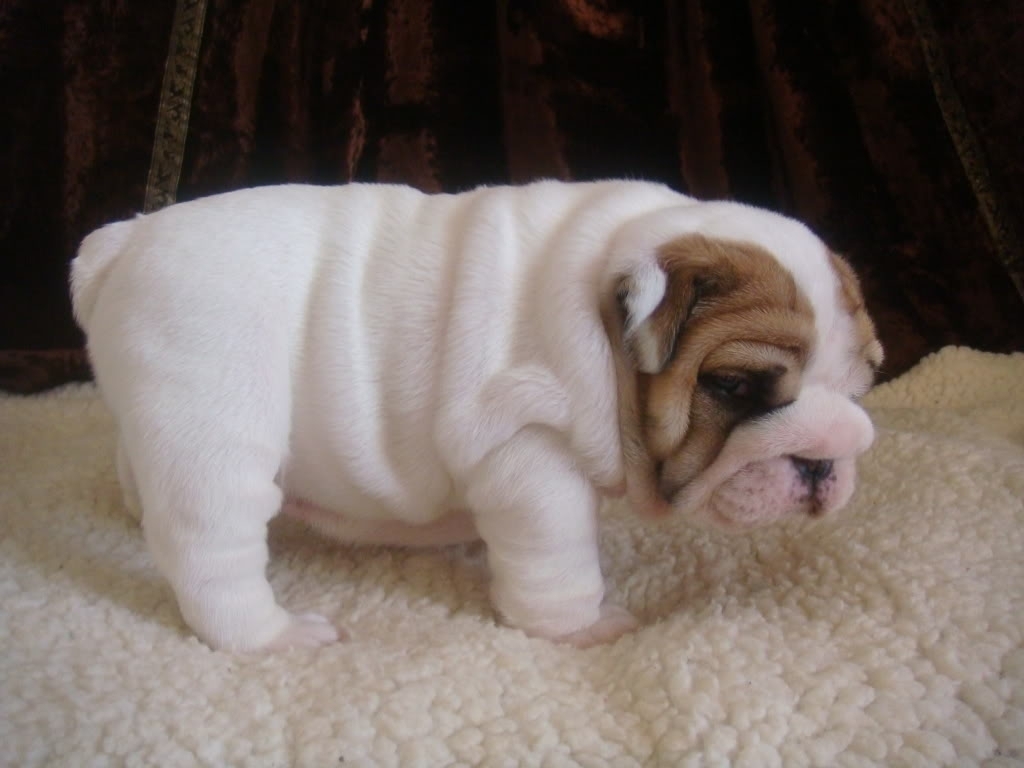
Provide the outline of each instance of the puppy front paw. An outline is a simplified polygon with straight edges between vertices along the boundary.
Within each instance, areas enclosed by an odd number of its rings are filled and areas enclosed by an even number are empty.
[[[273,639],[257,650],[263,652],[274,652],[296,648],[314,648],[348,639],[347,633],[337,628],[321,615],[312,613],[291,616],[288,625]]]
[[[572,645],[581,649],[587,648],[597,645],[612,643],[623,635],[633,631],[639,626],[635,617],[623,608],[615,605],[602,605],[600,616],[594,623],[580,630],[553,638],[555,642]]]

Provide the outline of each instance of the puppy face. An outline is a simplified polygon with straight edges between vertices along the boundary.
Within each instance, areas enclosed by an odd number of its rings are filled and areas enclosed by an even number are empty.
[[[846,504],[854,488],[854,460],[874,439],[870,420],[854,401],[869,388],[883,356],[852,269],[806,230],[789,222],[790,234],[781,245],[801,252],[777,256],[778,243],[732,239],[695,232],[670,239],[657,248],[655,259],[621,277],[616,288],[625,365],[621,367],[620,397],[629,403],[620,413],[626,455],[628,491],[636,509],[647,514],[684,513],[701,522],[743,530],[793,514],[824,515]]]

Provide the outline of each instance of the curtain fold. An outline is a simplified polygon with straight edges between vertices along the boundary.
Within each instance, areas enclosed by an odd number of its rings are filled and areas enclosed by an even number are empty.
[[[147,3],[9,0],[0,9],[0,85],[7,96],[0,145],[0,351],[0,386],[26,392],[85,375],[80,336],[71,319],[65,283],[67,264],[82,236],[103,223],[138,213],[162,204],[244,186],[282,182],[399,181],[430,191],[457,191],[477,184],[625,176],[657,180],[700,197],[729,197],[776,209],[805,220],[857,266],[888,353],[887,376],[896,375],[941,345],[962,344],[993,351],[1024,350],[1024,265],[1020,233],[1024,220],[1024,147],[1020,141],[1024,20],[1014,1],[849,0],[495,0],[467,3],[460,0],[151,0]]]

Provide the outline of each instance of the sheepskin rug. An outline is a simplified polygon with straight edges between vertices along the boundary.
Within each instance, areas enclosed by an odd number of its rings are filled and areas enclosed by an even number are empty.
[[[505,766],[1024,766],[1024,355],[1002,356],[949,347],[865,398],[878,427],[877,445],[862,459],[859,489],[851,506],[831,520],[794,523],[739,537],[695,531],[683,519],[650,525],[613,506],[603,512],[602,550],[610,596],[639,615],[644,627],[613,645],[582,651],[537,640],[496,623],[486,597],[486,565],[479,546],[423,551],[352,548],[321,540],[289,520],[272,524],[270,578],[281,601],[293,610],[323,612],[351,631],[348,643],[269,656],[241,656],[211,651],[189,633],[144,547],[138,525],[125,514],[115,477],[113,423],[92,387],[78,385],[37,397],[0,397],[0,762],[12,766]]]

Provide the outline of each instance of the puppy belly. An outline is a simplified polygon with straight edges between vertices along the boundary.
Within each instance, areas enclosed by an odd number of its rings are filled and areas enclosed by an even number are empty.
[[[283,503],[282,512],[290,517],[300,520],[324,535],[349,543],[413,547],[434,547],[476,541],[479,537],[471,513],[464,511],[454,511],[432,522],[417,525],[394,520],[367,520],[351,518],[330,510],[324,509],[301,499],[289,498]]]

